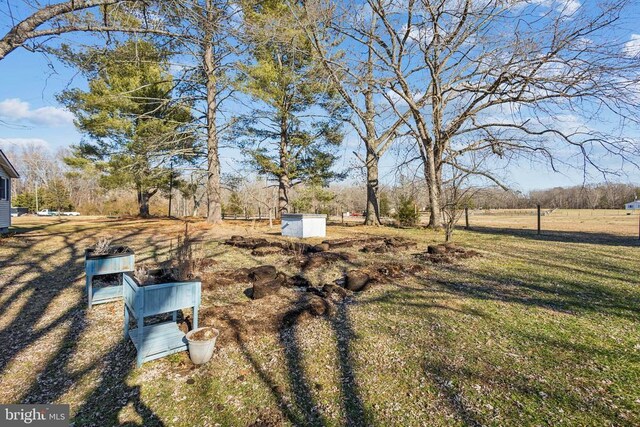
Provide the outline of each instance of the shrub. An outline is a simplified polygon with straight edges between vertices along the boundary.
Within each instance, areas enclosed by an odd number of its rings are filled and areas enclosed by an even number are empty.
[[[397,210],[395,216],[395,218],[401,226],[413,226],[417,225],[419,221],[420,215],[416,208],[416,203],[414,197],[405,195],[399,195],[397,203]]]

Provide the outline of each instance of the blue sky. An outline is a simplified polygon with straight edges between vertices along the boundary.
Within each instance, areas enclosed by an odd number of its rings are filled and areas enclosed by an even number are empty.
[[[55,98],[56,94],[68,87],[85,87],[86,83],[83,78],[54,59],[39,53],[32,53],[22,49],[17,49],[0,62],[0,147],[14,147],[26,144],[36,144],[52,152],[79,142],[82,137],[74,127],[72,114],[62,108]],[[583,181],[583,174],[578,170],[568,170],[564,173],[554,173],[548,166],[539,164],[510,164],[505,180],[515,189],[524,191],[557,186],[580,185]],[[356,136],[349,131],[345,144],[341,149],[341,157],[339,167],[343,168],[355,165],[356,161],[353,151],[362,151]],[[383,182],[390,183],[396,174],[396,157],[391,149],[382,160],[381,167],[381,178]],[[636,33],[632,30],[634,22],[626,23],[629,30],[625,36],[628,43],[625,47],[640,54],[640,21],[634,20],[637,25]],[[238,151],[226,149],[221,152],[223,172],[232,172],[237,166]],[[640,172],[627,166],[620,177],[610,177],[614,181],[640,183]],[[3,35],[9,25],[6,15],[0,13],[0,31]],[[602,175],[587,178],[592,182],[603,181]],[[82,36],[72,36],[66,35],[65,40],[82,40]],[[0,5],[0,11],[7,7]],[[570,0],[579,5],[578,1]]]

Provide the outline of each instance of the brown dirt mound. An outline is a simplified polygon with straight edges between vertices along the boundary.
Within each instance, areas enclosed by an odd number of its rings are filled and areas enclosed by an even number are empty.
[[[461,259],[465,259],[480,256],[482,255],[474,250],[467,249],[452,243],[444,243],[446,244],[432,245],[428,246],[427,252],[414,255],[419,259],[433,263],[438,263],[451,264]]]
[[[351,291],[358,292],[364,291],[368,289],[370,284],[371,278],[368,273],[362,270],[351,270],[347,272],[345,280],[345,285],[346,289]]]
[[[382,265],[372,266],[357,270],[350,270],[343,279],[339,279],[335,282],[342,284],[348,290],[359,292],[369,289],[371,285],[378,283],[391,283],[395,279],[399,279],[411,275],[415,275],[428,272],[424,267],[417,264],[406,265],[399,263],[387,263]]]
[[[320,252],[316,253],[313,253],[303,257],[293,257],[287,263],[298,266],[304,270],[314,269],[329,264],[341,261],[350,262],[354,260],[354,256],[345,252]]]
[[[361,250],[361,252],[370,253],[380,253],[395,252],[405,250],[413,249],[417,247],[417,245],[415,242],[403,239],[393,238],[385,238],[384,240],[365,245]]]
[[[189,338],[190,340],[195,341],[205,341],[210,340],[214,338],[218,335],[218,331],[212,328],[206,327],[192,334]]]
[[[252,254],[256,256],[262,256],[281,252],[301,254],[306,254],[316,252],[321,248],[317,248],[313,245],[305,243],[282,241],[272,241],[262,238],[247,238],[240,236],[232,236],[231,238],[225,241],[225,244],[241,248],[253,250]]]
[[[381,243],[384,239],[383,237],[378,236],[374,237],[369,237],[347,238],[336,239],[330,240],[326,240],[321,243],[329,245],[330,249],[340,248],[344,248],[362,245],[369,244],[377,243]]]
[[[250,281],[249,274],[250,270],[246,268],[241,268],[239,269],[225,269],[203,274],[202,281],[202,288],[205,289],[234,285],[238,283],[249,283]]]
[[[281,328],[313,317],[333,313],[332,300],[328,298],[324,298],[309,292],[283,287],[277,295],[270,295],[257,300],[248,300],[247,302],[225,306],[204,308],[200,310],[200,326],[211,326],[220,330],[218,341],[220,346],[235,341],[244,341],[255,336],[277,333]]]
[[[265,256],[278,254],[282,253],[282,249],[278,247],[272,246],[265,246],[261,247],[257,247],[257,248],[252,250],[251,254],[254,256]]]
[[[269,281],[275,279],[278,273],[276,267],[269,265],[262,265],[249,269],[248,276],[251,282],[260,282]]]
[[[271,280],[264,280],[258,281],[253,283],[253,287],[251,296],[254,300],[263,298],[267,296],[277,294],[285,282],[286,276],[281,273],[277,273],[276,277]]]

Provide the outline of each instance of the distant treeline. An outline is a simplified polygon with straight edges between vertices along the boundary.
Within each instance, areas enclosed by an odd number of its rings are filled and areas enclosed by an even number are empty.
[[[487,188],[477,190],[473,195],[470,203],[474,208],[493,209],[516,209],[531,208],[539,204],[544,208],[575,209],[623,209],[625,204],[636,199],[640,192],[640,186],[629,184],[606,183],[583,186],[565,187],[558,187],[549,189],[532,191],[528,193],[505,191],[499,188]]]

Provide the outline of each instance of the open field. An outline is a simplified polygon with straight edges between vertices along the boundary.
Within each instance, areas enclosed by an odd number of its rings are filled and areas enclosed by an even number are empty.
[[[559,209],[541,217],[541,225],[543,232],[552,232],[593,233],[601,235],[638,237],[639,213],[623,210],[579,210]],[[500,228],[514,230],[536,230],[537,224],[537,217],[535,208],[526,210],[511,210],[471,211],[470,220],[470,226],[477,228]],[[464,225],[464,218],[460,218],[460,225]],[[548,210],[542,209],[543,213]]]
[[[212,362],[196,369],[184,352],[135,368],[135,348],[122,338],[122,302],[85,309],[83,250],[105,234],[135,249],[138,262],[153,263],[163,260],[185,226],[180,221],[90,218],[14,218],[17,234],[0,240],[0,403],[70,403],[75,425],[264,425],[403,425],[449,426],[464,425],[640,425],[640,245],[637,239],[637,215],[557,211],[543,219],[544,235],[535,236],[535,217],[519,213],[471,216],[472,231],[455,231],[456,242],[483,255],[450,264],[432,264],[414,257],[430,244],[442,242],[442,233],[419,229],[328,226],[328,239],[380,235],[416,241],[418,248],[382,254],[360,252],[356,246],[342,250],[350,257],[320,268],[306,270],[283,255],[254,256],[251,251],[222,244],[232,234],[281,239],[266,223],[232,221],[216,228],[200,222],[190,225],[211,261],[203,291],[202,323],[221,327],[222,333]],[[369,290],[331,301],[326,315],[312,316],[288,309],[306,292],[290,289],[254,302],[243,294],[249,284],[221,280],[236,268],[270,264],[289,275],[300,273],[317,286],[334,281],[347,269],[398,265],[408,267],[392,278],[373,285]]]

